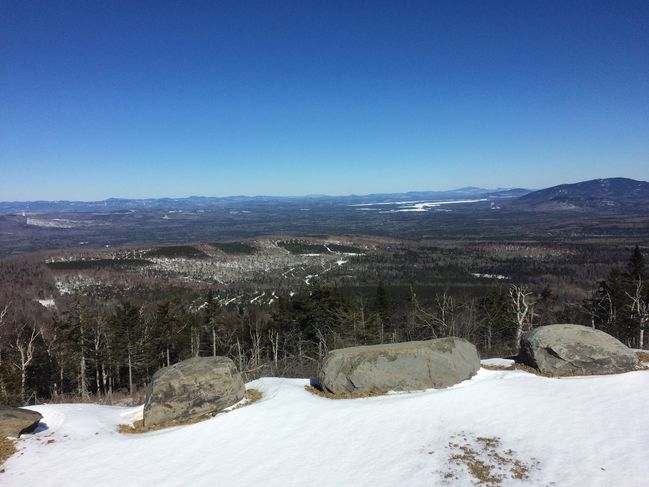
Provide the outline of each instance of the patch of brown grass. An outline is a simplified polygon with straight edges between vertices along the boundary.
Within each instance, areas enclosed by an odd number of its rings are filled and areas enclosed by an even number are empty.
[[[649,364],[649,352],[636,352],[638,359],[641,363],[645,363]]]
[[[461,440],[453,441],[457,437],[453,436],[447,448],[451,450],[448,459],[451,464],[461,467],[465,467],[476,483],[488,487],[498,487],[507,479],[528,480],[530,471],[538,466],[538,462],[526,463],[516,458],[513,450],[509,449],[505,450],[501,449],[501,440],[497,437],[482,437],[468,438],[465,433],[460,433]],[[458,480],[457,474],[451,471],[447,471],[442,476],[445,481]]]
[[[7,459],[13,455],[17,451],[15,447],[15,441],[4,438],[0,438],[0,468]]]
[[[144,425],[143,420],[138,420],[134,421],[133,425],[121,424],[117,425],[117,430],[121,433],[128,433],[132,434],[139,433],[144,433],[179,426],[194,424],[213,418],[212,414],[207,414],[182,420],[173,420],[166,423],[147,426]]]
[[[558,378],[559,375],[547,373],[543,372],[538,369],[522,363],[514,363],[514,369],[522,371],[539,376],[551,378]]]
[[[262,399],[263,396],[261,392],[256,389],[246,389],[244,398],[246,399],[246,402],[239,404],[224,412],[228,412],[236,410],[245,407]]]
[[[210,413],[182,420],[173,420],[163,424],[145,426],[142,420],[136,420],[132,425],[124,424],[117,425],[117,429],[120,433],[133,434],[145,433],[173,427],[195,424],[212,418],[218,414],[224,414],[249,405],[260,400],[263,396],[257,389],[246,389],[244,398],[246,402],[236,405],[230,409],[213,414]]]
[[[514,366],[494,365],[490,365],[482,364],[481,367],[482,368],[489,370],[495,371],[512,370],[514,369]]]
[[[353,399],[371,397],[381,396],[387,393],[375,392],[357,392],[341,394],[334,394],[329,392],[323,391],[309,385],[305,385],[304,387],[306,391],[323,398],[332,399]]]

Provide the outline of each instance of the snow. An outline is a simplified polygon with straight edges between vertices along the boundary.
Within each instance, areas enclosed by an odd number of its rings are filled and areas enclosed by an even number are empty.
[[[372,209],[374,208],[366,208],[372,206],[397,206],[397,208],[380,211],[380,213],[416,212],[426,212],[431,209],[435,209],[435,211],[440,211],[439,207],[444,205],[467,204],[482,202],[487,201],[487,199],[473,199],[469,200],[457,200],[435,201],[411,201],[389,202],[354,204],[349,206],[359,207],[358,210],[363,210]],[[447,212],[451,210],[443,210]]]
[[[56,307],[56,305],[54,299],[50,298],[48,299],[41,299],[37,300],[43,307],[48,308],[52,308]]]
[[[498,274],[480,273],[472,273],[472,276],[478,278],[496,279],[501,280],[510,279],[506,276]]]
[[[478,437],[498,437],[503,450],[511,449],[516,459],[533,467],[526,481],[507,479],[502,485],[611,486],[647,486],[649,463],[646,459],[649,442],[649,416],[645,410],[649,399],[649,370],[616,375],[551,379],[516,370],[480,370],[474,378],[449,388],[350,400],[329,400],[304,391],[305,379],[263,378],[246,385],[264,393],[260,401],[200,423],[136,435],[118,434],[116,425],[134,420],[142,409],[81,404],[31,406],[43,415],[46,426],[18,441],[19,452],[7,461],[0,480],[3,486],[40,485],[146,486],[209,485],[318,486],[475,485],[466,467],[448,461],[453,451],[449,444],[463,437],[473,445]],[[443,480],[449,469],[457,479],[449,483]]]
[[[510,359],[496,358],[491,358],[489,359],[485,359],[481,360],[481,364],[483,365],[494,366],[509,367],[514,365],[515,361]]]

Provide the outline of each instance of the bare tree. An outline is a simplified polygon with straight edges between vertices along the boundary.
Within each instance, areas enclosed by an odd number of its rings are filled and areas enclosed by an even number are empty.
[[[644,333],[647,323],[649,323],[649,308],[647,300],[643,296],[643,283],[642,278],[638,276],[633,294],[625,293],[631,299],[631,304],[629,305],[631,313],[631,319],[634,319],[638,321],[639,329],[639,348],[644,350]]]
[[[268,329],[268,338],[271,345],[271,349],[272,353],[274,369],[276,373],[278,366],[279,342],[279,332],[274,328]]]
[[[5,317],[7,314],[9,309],[9,305],[8,304],[4,306],[0,312],[0,324],[1,326],[3,322]]]
[[[36,339],[40,336],[40,331],[35,328],[37,327],[28,327],[27,324],[22,324],[16,332],[15,339],[12,346],[18,353],[19,362],[13,365],[20,370],[21,376],[21,385],[20,394],[21,400],[25,401],[26,391],[27,368],[32,363],[34,356],[34,347]]]
[[[523,332],[531,328],[534,315],[533,309],[532,294],[525,286],[515,284],[510,286],[509,291],[509,295],[511,299],[510,305],[514,315],[516,329],[514,349],[518,351]]]
[[[431,338],[437,338],[438,336],[437,328],[438,320],[437,316],[429,312],[421,306],[414,291],[411,286],[410,293],[410,312],[408,318],[412,327],[418,327],[420,323],[431,332]]]

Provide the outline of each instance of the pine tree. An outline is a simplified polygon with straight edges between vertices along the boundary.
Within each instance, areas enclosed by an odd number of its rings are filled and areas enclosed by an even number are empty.
[[[377,333],[379,337],[379,342],[384,343],[384,335],[385,327],[389,326],[390,318],[390,302],[387,291],[381,279],[377,286],[374,306],[375,308],[377,327]]]
[[[116,311],[114,322],[114,329],[116,333],[115,348],[121,364],[126,367],[128,376],[128,383],[129,393],[132,395],[134,391],[134,375],[136,367],[140,364],[142,356],[141,342],[142,328],[141,330],[140,309],[125,301]]]
[[[645,261],[644,257],[637,244],[636,245],[627,265],[627,273],[630,279],[634,281],[640,279],[644,281],[646,277],[645,268]]]

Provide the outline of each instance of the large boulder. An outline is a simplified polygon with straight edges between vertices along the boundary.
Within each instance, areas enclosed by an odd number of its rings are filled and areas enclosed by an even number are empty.
[[[145,426],[159,425],[175,420],[184,420],[203,415],[218,412],[238,402],[245,396],[245,384],[233,361],[226,357],[195,357],[159,370],[154,375],[148,391],[144,408],[143,421]]]
[[[335,394],[373,392],[402,391],[449,387],[473,376],[480,367],[479,355],[474,345],[461,338],[449,337],[434,340],[354,347],[334,350],[329,353],[322,364],[318,376],[319,383],[326,390]]]
[[[638,364],[638,358],[634,352],[612,336],[604,332],[585,326],[570,324],[556,324],[536,328],[526,334],[522,337],[520,350],[517,360],[535,368],[542,372],[554,375],[571,374],[599,374],[620,373],[634,370]]]
[[[30,433],[34,431],[42,418],[41,414],[35,411],[19,408],[4,406],[0,406],[0,438],[11,437],[18,437],[24,433]]]

